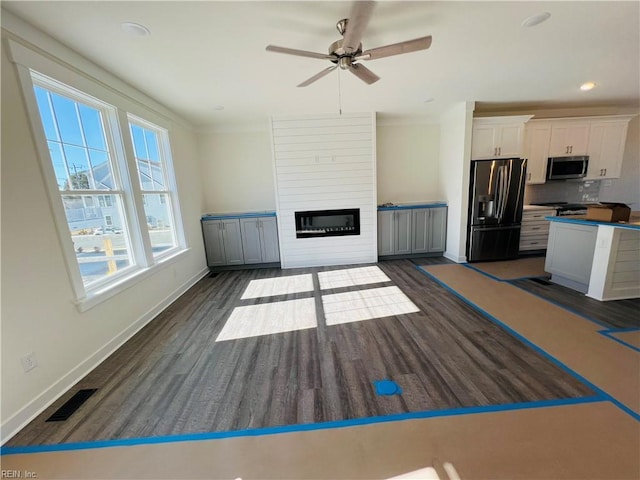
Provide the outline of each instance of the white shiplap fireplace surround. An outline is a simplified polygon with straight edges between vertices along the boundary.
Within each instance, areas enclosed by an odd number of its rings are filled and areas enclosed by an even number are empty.
[[[290,268],[377,262],[377,210],[375,144],[375,113],[353,113],[340,115],[280,116],[271,118],[271,128],[280,251],[282,268]],[[350,209],[360,209],[360,235],[311,238],[296,238],[295,212],[325,210]]]

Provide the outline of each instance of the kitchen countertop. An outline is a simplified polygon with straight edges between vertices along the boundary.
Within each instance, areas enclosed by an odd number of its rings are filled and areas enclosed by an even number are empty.
[[[377,209],[378,211],[393,210],[409,209],[422,208],[427,208],[446,207],[447,203],[443,201],[433,201],[429,202],[414,202],[408,203],[390,204],[386,203],[381,205],[378,205]]]
[[[602,221],[588,220],[585,215],[550,216],[544,218],[550,221],[555,222],[579,224],[593,226],[599,226],[599,225],[630,229],[636,230],[640,230],[640,212],[632,212],[629,222],[606,222]]]
[[[210,220],[231,219],[244,218],[267,217],[276,217],[276,211],[251,211],[249,212],[238,212],[216,213],[206,213],[202,215],[201,220]]]

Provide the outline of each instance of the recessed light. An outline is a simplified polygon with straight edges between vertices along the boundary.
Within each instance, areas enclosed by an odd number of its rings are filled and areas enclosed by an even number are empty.
[[[521,25],[523,27],[532,27],[544,22],[550,18],[551,14],[548,12],[543,12],[538,14],[530,16],[523,21]]]
[[[121,25],[122,30],[132,35],[139,36],[149,36],[151,33],[149,29],[145,26],[137,23],[131,22],[123,22]]]
[[[425,98],[424,103],[430,103],[434,101],[436,99],[432,97],[430,97],[426,99]]]
[[[589,91],[593,89],[595,87],[595,83],[593,82],[586,82],[580,86],[580,90],[585,91]]]
[[[216,105],[212,107],[214,111],[219,111],[224,110],[224,106],[220,105]]]

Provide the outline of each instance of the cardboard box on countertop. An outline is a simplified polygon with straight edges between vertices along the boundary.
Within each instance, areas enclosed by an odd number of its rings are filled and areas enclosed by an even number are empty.
[[[590,205],[587,210],[586,219],[590,220],[608,222],[628,222],[630,217],[631,211],[627,205],[620,203],[602,203],[599,205]]]

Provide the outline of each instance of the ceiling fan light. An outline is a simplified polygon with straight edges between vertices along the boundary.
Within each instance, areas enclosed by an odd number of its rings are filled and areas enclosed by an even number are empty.
[[[543,12],[538,14],[530,16],[523,21],[521,25],[523,27],[532,27],[544,22],[550,18],[551,14],[548,12]]]

